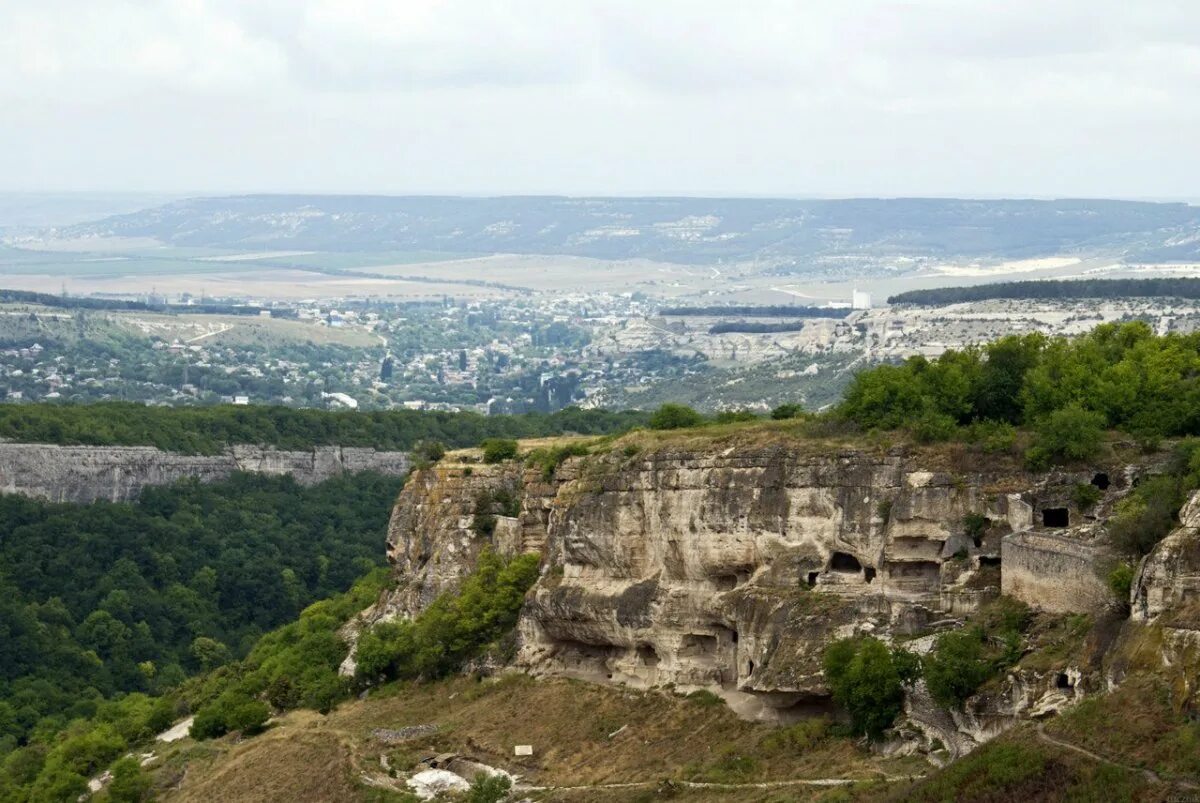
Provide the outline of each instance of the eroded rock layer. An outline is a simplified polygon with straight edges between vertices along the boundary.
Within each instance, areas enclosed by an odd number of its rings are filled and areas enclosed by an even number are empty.
[[[714,689],[742,705],[747,715],[786,719],[828,704],[820,662],[826,646],[839,637],[866,632],[895,637],[927,631],[969,613],[1001,592],[1003,542],[1019,537],[1027,559],[1033,538],[1066,543],[1070,556],[1045,586],[1027,579],[1012,590],[1037,608],[1097,610],[1098,523],[1107,509],[1129,489],[1130,470],[1031,476],[1013,462],[994,458],[954,461],[928,450],[851,448],[780,439],[762,444],[626,447],[565,462],[550,474],[518,463],[490,466],[449,459],[412,477],[393,513],[388,551],[402,583],[372,613],[373,618],[414,615],[469,572],[479,551],[488,545],[507,553],[536,550],[544,556],[543,571],[521,614],[518,665],[534,673],[570,674],[604,681]],[[1087,483],[1104,486],[1101,500],[1080,511],[1070,490]],[[496,496],[519,499],[505,515],[494,515]],[[1018,708],[1037,704],[1023,696]]]

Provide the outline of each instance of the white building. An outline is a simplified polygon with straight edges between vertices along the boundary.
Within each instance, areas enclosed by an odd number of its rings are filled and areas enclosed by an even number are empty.
[[[851,307],[855,310],[865,310],[871,308],[871,296],[867,292],[854,289],[852,292],[852,300]]]

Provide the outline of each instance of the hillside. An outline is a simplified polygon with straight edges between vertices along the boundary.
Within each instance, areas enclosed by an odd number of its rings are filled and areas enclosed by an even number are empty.
[[[465,255],[503,253],[572,255],[610,259],[644,258],[671,262],[706,264],[724,261],[782,262],[827,254],[1028,257],[1083,252],[1166,260],[1196,258],[1200,212],[1184,204],[1091,200],[1055,200],[858,199],[844,200],[512,197],[500,198],[262,195],[185,200],[92,223],[65,227],[55,233],[63,238],[146,237],[180,247],[420,252]]]

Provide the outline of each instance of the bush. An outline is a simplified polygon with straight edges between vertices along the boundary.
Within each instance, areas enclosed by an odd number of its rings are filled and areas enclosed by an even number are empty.
[[[1124,605],[1128,605],[1134,576],[1134,568],[1130,563],[1122,562],[1113,567],[1107,575],[1107,584],[1118,601]]]
[[[417,462],[427,464],[437,463],[446,453],[446,447],[441,441],[430,439],[424,439],[416,443],[413,448],[413,455]]]
[[[1072,499],[1076,506],[1081,510],[1087,510],[1094,506],[1100,499],[1103,495],[1103,491],[1091,483],[1079,483],[1074,488],[1072,494]]]
[[[979,546],[982,539],[987,530],[990,522],[986,515],[975,513],[969,513],[964,518],[963,526],[965,535],[972,540],[975,545]]]
[[[379,678],[437,678],[458,670],[466,661],[479,655],[496,644],[515,627],[525,594],[538,577],[539,555],[527,554],[505,561],[488,548],[479,555],[475,570],[462,583],[458,592],[442,594],[413,621],[377,625],[366,632],[360,641],[356,675],[361,682],[371,682]]]
[[[1061,409],[1053,411],[1039,421],[1036,427],[1037,441],[1027,452],[1026,456],[1031,468],[1042,470],[1054,463],[1091,460],[1099,453],[1104,437],[1105,418],[1102,414],[1084,409],[1075,402]]]
[[[973,626],[960,631],[945,633],[938,637],[932,650],[923,660],[922,669],[928,690],[936,702],[945,707],[959,708],[969,696],[993,674],[993,664],[985,658],[983,629]]]
[[[668,430],[695,427],[702,423],[703,418],[697,411],[690,407],[679,404],[667,403],[659,407],[651,416],[648,425],[651,429],[662,430]]]
[[[846,709],[850,715],[854,732],[876,739],[892,724],[903,707],[904,685],[914,682],[919,672],[919,665],[912,654],[900,649],[889,650],[884,643],[872,637],[858,639],[843,639],[835,642],[826,649],[823,661],[826,679],[831,689],[834,702]]]
[[[498,803],[507,797],[512,785],[510,779],[504,775],[489,775],[480,771],[475,777],[465,797],[466,803]]]
[[[686,699],[692,702],[705,707],[713,707],[725,705],[725,701],[722,697],[707,689],[698,689],[686,695]]]
[[[587,445],[582,443],[571,443],[551,448],[543,448],[532,451],[527,458],[530,463],[541,468],[543,479],[548,482],[552,480],[558,467],[569,458],[579,456],[585,456],[589,454],[589,449]]]
[[[733,411],[724,411],[718,412],[714,418],[714,421],[719,424],[756,421],[760,417],[756,413],[750,410],[737,410]]]
[[[1146,479],[1128,496],[1119,502],[1108,524],[1109,537],[1120,554],[1139,558],[1146,554],[1174,528],[1177,514],[1183,502],[1184,492],[1180,478],[1169,475],[1161,475]]]
[[[979,444],[983,451],[990,454],[1003,453],[1012,450],[1016,440],[1016,429],[1011,423],[988,420],[976,422],[971,429],[971,440]]]
[[[483,458],[485,463],[494,464],[515,458],[518,452],[518,446],[517,441],[508,439],[491,438],[483,441],[481,445],[483,450]]]
[[[151,798],[150,792],[152,784],[151,779],[143,772],[138,759],[134,756],[128,756],[119,760],[111,767],[112,779],[106,790],[107,800],[113,803],[140,803]]]
[[[930,443],[946,441],[952,439],[957,433],[957,424],[954,418],[950,416],[927,408],[916,420],[911,427],[912,434],[919,443]]]
[[[791,403],[787,403],[775,407],[771,412],[771,418],[774,420],[783,420],[796,418],[803,415],[804,409],[802,405]]]

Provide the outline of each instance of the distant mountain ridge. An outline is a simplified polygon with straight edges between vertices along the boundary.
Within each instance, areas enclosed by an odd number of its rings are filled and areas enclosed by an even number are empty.
[[[55,230],[57,236],[151,237],[175,246],[333,251],[423,251],[462,254],[559,254],[608,259],[644,258],[683,263],[756,260],[785,264],[791,259],[830,255],[1030,258],[1063,253],[1102,254],[1141,260],[1186,260],[1200,257],[1200,208],[1185,204],[1106,200],[1051,200],[865,199],[825,200],[660,198],[489,197],[285,195],[250,195],[191,199]]]

